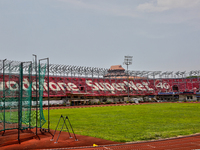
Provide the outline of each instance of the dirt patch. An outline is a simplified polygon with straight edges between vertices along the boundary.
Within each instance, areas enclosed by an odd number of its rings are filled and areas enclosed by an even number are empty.
[[[29,130],[25,130],[20,132],[20,143],[19,145],[18,136],[18,130],[14,129],[16,130],[9,130],[5,132],[3,136],[0,136],[0,149],[3,150],[9,150],[28,149],[40,149],[57,148],[82,147],[93,146],[93,144],[100,145],[120,144],[117,142],[109,141],[97,138],[85,136],[77,135],[76,136],[78,140],[77,141],[72,133],[71,135],[71,139],[68,133],[69,132],[61,132],[60,136],[57,142],[58,143],[55,143],[58,137],[59,131],[57,131],[54,137],[53,141],[51,141],[54,132],[55,131],[51,130],[51,133],[45,132],[41,132],[38,128],[38,133],[37,137],[35,134],[36,130],[35,129]]]
[[[51,141],[52,137],[53,132],[55,131],[51,130],[51,133],[38,131],[38,136],[35,135],[36,130],[35,129],[29,130],[25,130],[20,132],[20,145],[18,139],[17,141],[18,136],[18,132],[15,128],[15,130],[9,130],[5,132],[4,136],[0,136],[0,148],[1,150],[5,150],[38,149],[63,149],[61,150],[67,149],[94,150],[96,149],[101,150],[109,150],[107,149],[114,150],[114,149],[121,150],[133,150],[144,149],[148,150],[153,149],[160,149],[158,150],[168,149],[172,150],[174,149],[179,150],[200,149],[200,134],[190,136],[175,138],[168,139],[164,140],[152,141],[148,141],[128,143],[120,143],[101,139],[92,137],[77,135],[76,136],[78,140],[77,142],[73,134],[71,139],[69,135],[67,132],[61,132],[60,136],[57,143],[55,143],[58,137],[59,132],[56,133],[53,141]],[[97,145],[94,148],[93,144]]]

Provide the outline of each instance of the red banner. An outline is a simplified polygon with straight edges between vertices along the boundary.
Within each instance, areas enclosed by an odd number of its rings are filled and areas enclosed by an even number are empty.
[[[118,79],[96,78],[80,78],[62,77],[58,77],[52,76],[49,81],[50,93],[50,97],[57,97],[66,96],[72,94],[78,94],[88,96],[126,96],[128,92],[129,87],[129,95],[148,95],[169,94],[191,92],[199,92],[199,87],[200,83],[198,78],[163,79],[136,79],[134,80],[130,79],[129,81],[125,79]],[[10,90],[17,91],[19,87],[18,82],[18,78],[14,76],[11,77],[6,75],[5,78],[5,88]],[[44,92],[44,97],[47,97],[48,94],[47,77],[45,77],[44,86],[43,84]],[[24,77],[23,82],[23,89],[26,90],[29,85],[28,77]],[[32,83],[32,91],[36,90],[36,83],[35,78]],[[3,91],[3,80],[1,75],[0,82],[0,90]]]

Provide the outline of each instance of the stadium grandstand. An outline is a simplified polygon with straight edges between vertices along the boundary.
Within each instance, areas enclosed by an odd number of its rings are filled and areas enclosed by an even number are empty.
[[[116,103],[130,101],[134,102],[143,101],[158,101],[156,102],[165,101],[198,101],[200,96],[200,80],[199,82],[200,71],[195,71],[185,72],[178,71],[174,72],[168,71],[163,72],[161,71],[142,71],[126,70],[120,65],[111,66],[110,69],[93,67],[85,67],[81,66],[65,65],[51,64],[46,68],[49,69],[49,88],[50,104],[61,104],[65,103],[67,105],[82,105],[92,103],[112,102]],[[4,68],[3,67],[3,60],[0,60],[0,92],[4,87],[13,91],[17,91],[18,87],[17,82],[14,71],[16,71],[18,66],[9,67],[9,64],[18,64],[14,61],[6,60],[5,63]],[[44,77],[43,96],[43,105],[46,105],[46,100],[48,96],[48,90],[47,86],[48,82],[47,75]],[[29,84],[28,80],[24,76],[23,89],[26,90]],[[32,91],[36,90],[36,84],[33,80],[32,87]],[[4,79],[3,76],[3,69],[7,69],[4,73]],[[27,72],[27,67],[23,69]],[[8,73],[12,69],[12,74]],[[34,77],[34,71],[33,74]]]

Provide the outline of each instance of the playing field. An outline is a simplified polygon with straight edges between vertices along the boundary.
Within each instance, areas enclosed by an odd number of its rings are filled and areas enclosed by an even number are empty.
[[[58,121],[61,114],[65,116],[68,116],[70,120],[76,134],[89,136],[115,141],[124,142],[146,140],[165,138],[174,137],[181,135],[188,135],[200,132],[200,103],[158,103],[156,104],[132,105],[119,106],[99,107],[73,108],[75,109],[58,109],[50,110],[50,128],[55,129]],[[47,110],[44,110],[45,118],[47,118]],[[62,121],[59,126],[61,129]]]

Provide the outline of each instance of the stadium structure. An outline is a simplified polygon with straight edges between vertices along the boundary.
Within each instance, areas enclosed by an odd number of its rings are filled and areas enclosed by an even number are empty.
[[[61,104],[65,103],[67,105],[82,105],[92,103],[114,102],[115,103],[130,101],[134,102],[145,101],[192,101],[198,101],[200,96],[200,83],[199,78],[200,74],[200,70],[192,71],[188,72],[184,71],[175,71],[177,72],[167,71],[164,72],[160,71],[142,71],[126,70],[120,65],[111,66],[110,69],[93,67],[88,67],[68,65],[49,64],[44,78],[43,93],[43,105],[47,104],[45,100],[50,96],[50,104]],[[3,68],[3,60],[0,60],[0,91],[2,91],[3,87],[12,91],[17,91],[19,87],[17,80],[15,76],[15,72],[19,70],[18,62],[14,61],[6,60]],[[29,86],[29,82],[28,75],[25,73],[23,79],[23,90],[26,91]],[[36,89],[36,83],[34,80],[32,83],[32,91],[34,92]],[[24,65],[23,69],[26,73],[28,69]],[[49,72],[49,77],[48,79],[47,72]],[[48,89],[47,85],[49,85],[49,94]],[[40,64],[43,66],[47,64]],[[3,70],[4,70],[4,77],[3,74]]]

